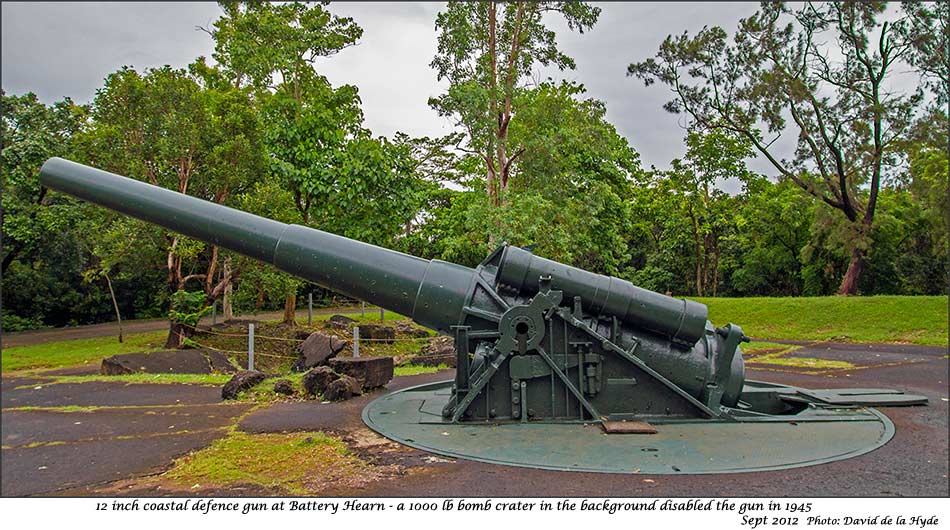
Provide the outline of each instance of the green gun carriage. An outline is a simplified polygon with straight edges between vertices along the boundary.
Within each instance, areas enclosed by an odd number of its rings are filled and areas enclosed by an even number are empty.
[[[716,327],[708,319],[706,305],[642,289],[623,279],[597,274],[540,257],[523,248],[502,244],[474,269],[438,260],[427,260],[298,225],[288,225],[59,158],[52,158],[41,168],[40,179],[45,186],[250,257],[324,287],[411,317],[416,323],[455,338],[456,378],[382,396],[364,408],[363,419],[371,428],[395,440],[441,454],[514,465],[607,472],[686,473],[749,471],[800,466],[854,456],[881,446],[893,435],[893,425],[883,414],[867,407],[924,404],[927,398],[883,389],[814,390],[746,380],[741,344],[749,339],[735,323]]]

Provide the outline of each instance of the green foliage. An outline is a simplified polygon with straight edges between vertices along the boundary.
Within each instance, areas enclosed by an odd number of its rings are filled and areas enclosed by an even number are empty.
[[[277,3],[261,2],[220,2],[224,15],[215,22],[212,36],[215,41],[214,59],[224,67],[223,76],[235,86],[250,85],[258,89],[275,88],[286,91],[292,98],[303,90],[301,84],[309,82],[314,75],[313,64],[317,58],[331,55],[355,43],[362,35],[362,30],[352,19],[333,15],[323,5],[298,2]],[[274,82],[282,83],[279,89]]]
[[[248,260],[243,265],[241,280],[234,294],[234,305],[236,309],[255,312],[267,309],[277,309],[283,306],[287,296],[297,293],[303,282],[297,278],[281,272],[269,265]]]
[[[948,55],[947,47],[950,40],[950,5],[946,2],[903,2],[902,7],[907,20],[901,29],[908,37],[911,48],[908,54],[908,62],[920,73],[923,83],[934,94],[936,106],[945,108],[950,101],[950,55]]]
[[[191,292],[182,290],[178,290],[171,297],[171,308],[169,312],[169,317],[171,321],[191,327],[195,327],[202,317],[210,313],[212,308],[206,304],[205,293],[200,291]]]
[[[535,65],[553,65],[561,69],[575,69],[574,61],[558,48],[555,32],[548,27],[545,14],[556,13],[563,17],[569,29],[582,32],[594,26],[601,10],[582,2],[451,2],[437,17],[438,51],[431,64],[440,80],[449,81],[449,88],[445,94],[430,99],[428,104],[442,116],[449,117],[466,133],[468,151],[483,159],[487,199],[497,206],[508,190],[510,173],[517,158],[527,149],[514,138],[509,138],[509,127],[522,108],[516,98]]]
[[[734,231],[723,241],[723,257],[720,263],[724,286],[723,293],[745,296],[762,296],[777,293],[800,295],[805,292],[803,281],[803,268],[811,267],[811,260],[802,260],[802,250],[808,244],[810,227],[815,214],[815,204],[789,181],[773,183],[765,179],[757,179],[749,184],[748,191],[735,214]],[[825,294],[828,289],[819,289],[816,294]]]
[[[438,190],[429,194],[425,221],[411,242],[410,249],[427,248],[422,254],[470,265],[478,264],[501,240],[520,246],[534,245],[536,254],[604,273],[618,274],[629,259],[625,237],[630,225],[629,207],[624,198],[629,194],[632,176],[640,173],[638,155],[605,119],[606,109],[601,101],[584,97],[584,87],[573,83],[543,83],[537,87],[521,91],[515,102],[520,110],[519,121],[511,123],[510,138],[526,147],[512,175],[511,192],[501,204],[494,204],[487,195],[484,179],[478,176],[480,162],[472,156],[454,160],[456,171],[467,176],[457,180],[473,191]]]
[[[38,329],[50,326],[44,326],[42,319],[39,317],[24,318],[14,314],[3,313],[2,318],[2,330],[5,332],[14,332]]]
[[[694,273],[687,285],[690,291],[700,296],[706,293],[716,295],[718,291],[721,251],[721,242],[730,236],[736,221],[735,216],[742,198],[730,196],[716,186],[727,179],[736,179],[745,186],[759,178],[746,170],[745,159],[752,156],[751,143],[738,136],[720,131],[713,130],[705,133],[690,132],[685,139],[687,150],[685,160],[674,160],[670,171],[663,176],[667,180],[659,185],[666,197],[687,221],[689,243],[682,245],[692,249],[691,255]]]
[[[754,15],[740,21],[731,43],[725,30],[719,27],[705,27],[693,37],[687,33],[666,37],[655,57],[629,65],[627,73],[642,79],[648,86],[658,81],[672,88],[674,96],[663,107],[673,113],[688,113],[692,126],[706,130],[725,130],[744,138],[773,165],[779,177],[791,181],[835,210],[848,224],[838,242],[849,257],[848,271],[843,277],[838,292],[856,295],[863,268],[873,246],[872,234],[881,180],[897,170],[901,153],[897,141],[906,132],[923,97],[920,89],[910,93],[888,90],[884,83],[893,77],[895,62],[913,59],[914,44],[922,30],[903,17],[888,21],[886,3],[828,3],[792,7],[783,3],[764,3]],[[774,139],[788,129],[798,136],[798,146],[791,160],[781,159],[772,146]]]
[[[334,85],[314,69],[315,62],[358,42],[363,31],[353,20],[333,15],[325,4],[227,2],[212,29],[214,66],[200,56],[185,71],[168,67],[138,71],[128,66],[108,75],[92,104],[82,107],[67,99],[46,106],[32,94],[2,96],[3,330],[111,321],[115,317],[103,275],[109,274],[123,319],[174,315],[181,322],[193,321],[230,281],[236,282],[233,298],[238,309],[274,309],[295,295],[313,291],[320,300],[334,296],[266,265],[42,188],[35,177],[42,161],[58,155],[283,222],[301,224],[427,258],[475,266],[502,241],[535,248],[536,254],[597,272],[620,276],[646,288],[675,295],[774,296],[827,295],[839,290],[858,251],[863,272],[856,285],[861,294],[946,294],[950,275],[947,112],[935,105],[916,118],[924,93],[872,92],[891,72],[883,57],[904,60],[920,73],[933,101],[945,101],[946,65],[939,53],[946,5],[908,4],[887,13],[881,4],[763,5],[757,14],[741,22],[733,39],[719,27],[667,38],[654,58],[630,66],[629,73],[675,88],[667,110],[689,112],[692,127],[684,140],[684,155],[664,171],[642,171],[638,153],[607,119],[607,108],[575,81],[528,81],[538,64],[572,70],[574,63],[557,45],[551,16],[582,32],[596,24],[600,10],[583,3],[451,3],[438,15],[435,72],[449,87],[429,104],[460,129],[441,138],[377,137],[365,128],[358,88]],[[778,180],[752,174],[745,165],[753,151],[769,157],[771,136],[793,129],[799,144],[790,161],[773,159]],[[742,184],[734,195],[719,189],[727,179]]]
[[[3,238],[3,271],[5,272],[12,260],[41,246],[44,240],[68,226],[71,216],[62,214],[64,208],[49,205],[47,190],[40,185],[37,175],[41,165],[49,157],[67,155],[71,147],[72,137],[84,123],[88,109],[75,104],[68,98],[49,106],[42,104],[32,92],[21,96],[9,96],[4,91],[0,105],[2,132],[2,178]]]

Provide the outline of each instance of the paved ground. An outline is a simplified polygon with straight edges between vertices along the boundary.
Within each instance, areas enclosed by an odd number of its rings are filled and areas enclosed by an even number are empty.
[[[343,436],[363,458],[382,464],[398,463],[407,472],[357,489],[332,490],[332,494],[367,496],[721,496],[882,496],[948,496],[948,362],[946,349],[903,346],[807,344],[797,356],[847,360],[858,368],[808,374],[782,367],[747,372],[750,378],[814,388],[867,387],[898,388],[928,396],[930,406],[881,409],[895,422],[897,434],[889,444],[861,457],[808,468],[747,474],[688,476],[607,475],[533,470],[432,457],[424,452],[400,446],[381,452],[360,419],[361,408],[382,391],[338,404],[312,402],[277,404],[242,417],[238,428],[250,432],[279,432],[301,430],[326,430]],[[131,385],[99,382],[49,385],[40,377],[2,380],[2,496],[71,494],[82,495],[115,495],[114,480],[155,473],[168,466],[173,458],[208,444],[249,410],[247,405],[221,404],[217,388],[192,385]],[[437,374],[397,378],[386,391],[451,377],[448,371]],[[69,405],[102,406],[91,411],[8,410],[15,407],[56,407]],[[267,495],[272,491],[253,489],[193,493]],[[132,489],[125,494],[153,495],[161,492]]]

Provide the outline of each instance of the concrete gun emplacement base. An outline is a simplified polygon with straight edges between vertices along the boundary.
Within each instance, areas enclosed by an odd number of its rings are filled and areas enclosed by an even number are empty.
[[[418,324],[454,337],[457,360],[456,380],[441,385],[391,394],[369,405],[364,412],[365,423],[387,437],[438,453],[508,464],[613,472],[644,468],[635,461],[660,462],[672,472],[731,472],[791,467],[855,456],[886,443],[894,428],[884,415],[865,407],[926,404],[926,397],[876,389],[814,391],[746,380],[740,343],[749,340],[737,324],[715,327],[707,318],[707,306],[642,289],[625,280],[597,274],[539,257],[527,250],[504,243],[474,269],[438,260],[426,260],[298,225],[284,224],[59,158],[51,158],[42,167],[39,178],[45,186],[262,261],[324,287],[411,317]],[[563,465],[536,456],[540,447],[563,456]],[[627,450],[668,439],[666,450]],[[606,464],[594,466],[577,464],[585,453]],[[439,436],[424,436],[434,425]],[[777,450],[762,451],[762,442]],[[585,430],[598,436],[575,435]]]

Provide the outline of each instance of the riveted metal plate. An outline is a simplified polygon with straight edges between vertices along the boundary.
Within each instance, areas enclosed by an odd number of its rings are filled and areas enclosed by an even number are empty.
[[[448,400],[451,381],[402,390],[379,398],[363,409],[363,420],[373,430],[397,442],[445,456],[498,464],[545,469],[609,473],[679,474],[734,473],[787,469],[820,464],[861,455],[882,446],[893,437],[894,429],[890,420],[878,411],[863,408],[817,409],[802,421],[660,423],[650,420],[658,432],[642,436],[619,436],[605,434],[598,423],[579,424],[528,423],[447,423],[431,414]]]

